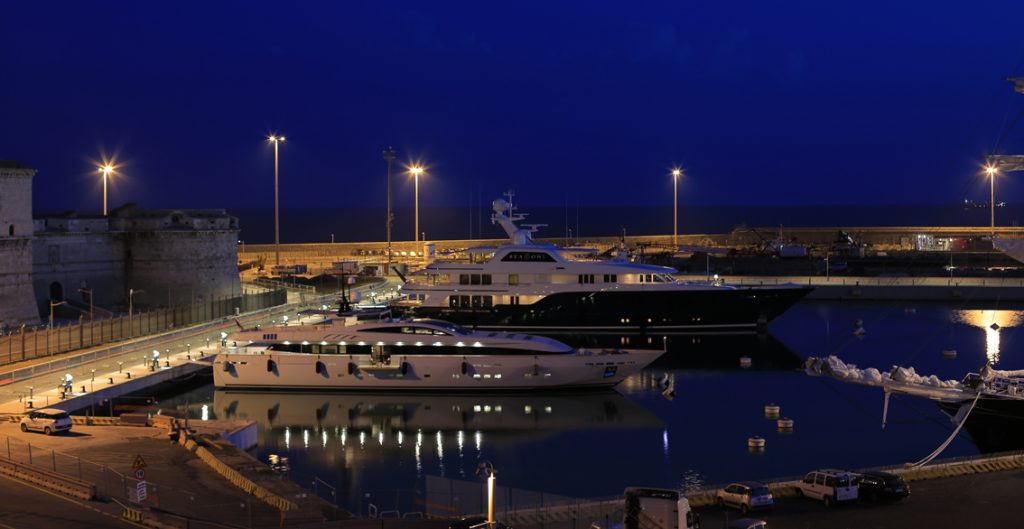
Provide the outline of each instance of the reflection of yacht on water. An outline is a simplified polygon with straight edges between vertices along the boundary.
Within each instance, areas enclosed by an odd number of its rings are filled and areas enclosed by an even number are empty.
[[[256,392],[231,390],[217,390],[214,395],[214,410],[219,418],[253,420],[265,428],[290,427],[326,428],[341,427],[377,431],[454,430],[477,430],[487,432],[553,430],[577,430],[591,428],[659,428],[663,424],[651,412],[617,392],[536,394],[416,394]]]
[[[581,251],[534,242],[532,235],[538,225],[516,226],[524,217],[507,200],[499,199],[493,202],[492,222],[500,224],[510,238],[510,242],[497,247],[468,248],[468,262],[436,261],[411,275],[403,287],[404,303],[422,317],[434,317],[480,328],[508,328],[543,331],[563,330],[635,332],[639,331],[734,332],[750,331],[771,321],[808,293],[810,287],[788,286],[740,287],[714,283],[675,280],[676,269],[631,262],[622,256],[604,260],[575,260],[570,256]]]
[[[879,387],[885,392],[884,423],[890,394],[901,394],[924,397],[933,400],[958,425],[963,424],[982,453],[1024,448],[1024,370],[996,370],[987,365],[977,373],[970,373],[962,381],[942,380],[935,376],[920,376],[914,369],[895,366],[888,373],[872,368],[860,369],[833,356],[823,358],[808,358],[805,367],[807,374],[828,376],[842,381]]]
[[[289,389],[392,390],[468,390],[487,391],[610,387],[647,366],[663,353],[663,349],[577,349],[555,340],[538,336],[469,330],[447,322],[432,320],[393,320],[359,324],[353,316],[306,325],[286,325],[240,330],[228,338],[231,347],[225,347],[214,362],[214,383],[216,387],[257,387]]]

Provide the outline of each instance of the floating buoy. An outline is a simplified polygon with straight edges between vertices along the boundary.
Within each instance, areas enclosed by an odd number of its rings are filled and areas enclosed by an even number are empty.
[[[957,351],[955,350],[943,350],[942,353],[943,357],[947,359],[956,359],[957,357]]]
[[[866,330],[862,327],[858,327],[854,330],[853,334],[858,337],[862,337],[866,334]]]
[[[267,359],[267,372],[274,372],[277,370],[277,366],[275,361],[271,359]]]
[[[785,430],[792,430],[794,423],[792,419],[783,417],[785,418],[780,418],[776,421],[777,427],[780,431]]]
[[[749,356],[744,356],[739,358],[739,364],[741,368],[748,368],[752,366],[752,360]]]
[[[759,437],[755,436],[755,437],[748,438],[748,449],[750,452],[757,453],[763,452],[765,450],[766,442],[764,438]]]
[[[326,367],[324,363],[318,360],[315,364],[315,373],[319,375],[326,375],[327,371]]]
[[[862,328],[863,326],[863,320],[860,318],[858,318],[853,321],[853,327],[856,328]]]
[[[348,375],[352,375],[356,373],[357,367],[355,363],[349,361],[348,366]]]
[[[400,371],[403,376],[408,374],[409,367],[409,363],[403,361],[401,365]]]
[[[779,417],[780,411],[780,406],[773,404],[767,404],[764,408],[764,413],[766,418],[771,419],[775,419]]]
[[[465,376],[468,372],[468,368],[469,366],[467,362],[463,361],[461,364],[461,374]]]

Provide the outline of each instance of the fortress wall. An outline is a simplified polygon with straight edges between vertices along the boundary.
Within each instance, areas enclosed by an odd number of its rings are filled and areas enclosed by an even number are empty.
[[[11,328],[25,324],[34,325],[40,322],[32,294],[32,240],[33,226],[31,213],[32,195],[32,179],[37,170],[16,162],[0,161],[0,328],[6,327]]]
[[[88,305],[88,296],[77,289],[91,289],[95,306],[114,307],[127,306],[127,288],[140,288],[126,282],[125,267],[126,254],[123,234],[104,232],[80,232],[74,233],[38,232],[33,247],[32,262],[34,297],[41,313],[48,312],[48,302],[51,298],[72,300]]]
[[[164,306],[203,301],[216,297],[236,295],[241,292],[237,263],[237,230],[169,230],[165,231],[139,231],[124,233],[127,242],[126,271],[128,282],[146,290],[145,300],[141,297],[135,299],[140,303]]]

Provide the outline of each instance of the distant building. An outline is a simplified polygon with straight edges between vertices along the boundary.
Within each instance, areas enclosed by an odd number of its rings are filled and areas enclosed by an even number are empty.
[[[109,216],[71,212],[31,217],[31,182],[36,170],[15,162],[0,162],[0,259],[0,326],[15,327],[24,323],[38,325],[41,316],[49,314],[49,301],[68,301],[58,310],[67,317],[76,309],[87,310],[91,295],[94,306],[126,311],[130,290],[139,291],[132,300],[135,308],[162,307],[202,302],[241,294],[237,265],[238,219],[222,209],[141,209],[132,203],[111,211]]]

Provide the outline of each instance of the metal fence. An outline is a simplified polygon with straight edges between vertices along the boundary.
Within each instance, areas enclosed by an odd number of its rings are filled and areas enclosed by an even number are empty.
[[[140,480],[114,469],[109,465],[84,459],[78,456],[40,447],[14,437],[4,436],[0,438],[0,456],[13,462],[91,483],[96,486],[96,499],[102,503],[108,503],[106,510],[119,511],[115,505],[145,509],[157,509],[163,512],[188,514],[189,518],[188,527],[194,528],[207,527],[279,527],[282,517],[277,509],[251,496],[235,501],[229,501],[227,497],[212,498],[196,490],[184,489],[149,479],[143,481],[146,493],[140,502],[138,492]]]
[[[535,491],[498,486],[494,490],[494,517],[518,529],[524,527],[542,527],[546,529],[586,529],[594,526],[609,527],[621,521],[623,514],[623,501],[621,497],[594,499],[582,499]],[[422,499],[418,500],[428,518],[446,518],[474,514],[483,514],[488,512],[485,481],[464,481],[427,475]]]
[[[284,304],[287,300],[287,291],[280,289],[260,293],[235,296],[215,297],[205,302],[160,309],[107,319],[87,321],[82,317],[79,322],[51,328],[38,328],[29,331],[25,326],[0,338],[0,366],[24,360],[50,356],[56,354],[157,333],[171,329]]]

